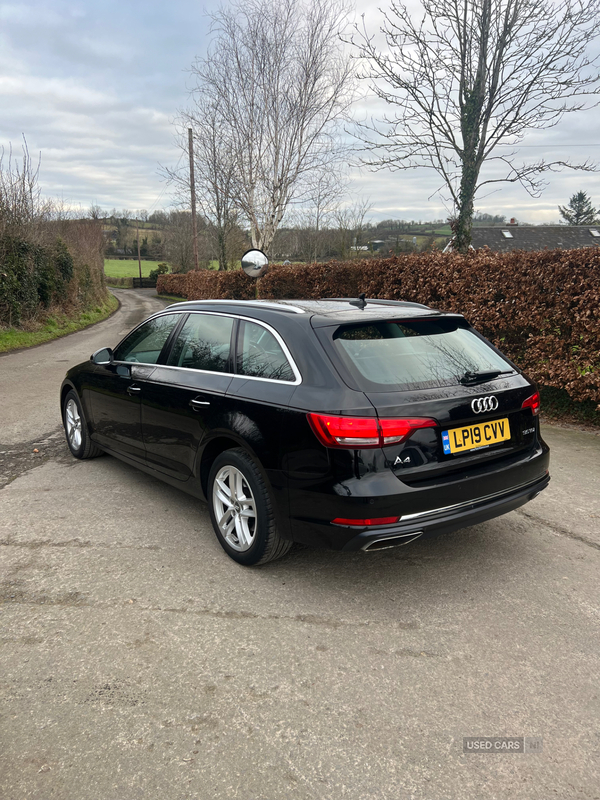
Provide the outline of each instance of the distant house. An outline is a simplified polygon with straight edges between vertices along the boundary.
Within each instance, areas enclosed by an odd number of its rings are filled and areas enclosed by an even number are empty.
[[[574,249],[588,247],[600,247],[600,226],[569,226],[565,225],[549,226],[525,226],[513,224],[503,226],[485,227],[473,226],[472,231],[472,246],[476,249],[487,247],[492,251],[501,252],[508,252],[514,250],[538,251],[546,249],[550,250],[559,249]],[[452,239],[444,250],[452,251]]]

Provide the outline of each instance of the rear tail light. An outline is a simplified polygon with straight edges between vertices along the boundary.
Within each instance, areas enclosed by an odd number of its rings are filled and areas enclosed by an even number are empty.
[[[436,420],[424,418],[406,418],[404,419],[379,419],[379,423],[381,430],[382,440],[382,444],[387,444],[398,443],[408,436],[411,432],[417,429],[437,426]]]
[[[416,429],[437,426],[436,420],[426,418],[383,419],[337,416],[309,413],[307,417],[310,424],[319,441],[327,447],[348,448],[366,448],[379,447],[400,442]]]
[[[540,396],[539,392],[535,392],[535,393],[526,399],[522,404],[522,408],[531,408],[532,414],[535,416],[539,414],[541,405]]]
[[[384,525],[397,523],[401,517],[395,516],[391,517],[360,519],[336,518],[331,521],[332,524],[346,526],[351,526],[364,527]]]
[[[378,447],[380,443],[378,422],[376,418],[368,418],[329,416],[313,413],[308,413],[308,420],[317,437],[326,447]]]

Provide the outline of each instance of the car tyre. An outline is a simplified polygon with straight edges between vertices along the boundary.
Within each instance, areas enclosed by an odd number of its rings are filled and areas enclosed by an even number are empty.
[[[67,443],[74,458],[83,459],[95,458],[103,454],[102,450],[91,441],[86,422],[78,395],[74,390],[70,390],[64,397],[62,411],[62,415]]]
[[[262,474],[253,458],[242,448],[233,448],[223,452],[214,460],[209,474],[207,495],[211,520],[217,537],[225,552],[238,563],[247,566],[263,564],[281,557],[289,551],[293,543],[280,537],[277,528],[272,497]]]

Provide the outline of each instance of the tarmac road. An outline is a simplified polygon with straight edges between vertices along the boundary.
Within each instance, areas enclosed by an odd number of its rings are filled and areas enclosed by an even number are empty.
[[[304,549],[262,568],[245,569],[226,558],[213,535],[205,508],[191,498],[109,457],[82,462],[71,459],[59,427],[58,389],[66,368],[103,345],[110,345],[161,302],[126,290],[117,292],[123,307],[111,320],[62,340],[0,358],[0,456],[4,486],[0,491],[0,797],[4,800],[280,800],[488,800],[598,800],[600,796],[600,436],[545,425],[542,431],[552,447],[551,487],[526,507],[503,517],[453,534],[378,553],[342,554]],[[528,752],[463,752],[463,736],[529,736]]]
[[[112,293],[117,297],[121,305],[118,311],[107,320],[81,331],[33,348],[0,355],[0,404],[2,416],[0,422],[0,442],[8,445],[41,437],[61,424],[59,403],[57,399],[60,386],[67,370],[72,366],[85,360],[96,350],[106,346],[115,346],[128,331],[145,318],[169,304],[159,299],[153,290],[137,291],[113,289]]]

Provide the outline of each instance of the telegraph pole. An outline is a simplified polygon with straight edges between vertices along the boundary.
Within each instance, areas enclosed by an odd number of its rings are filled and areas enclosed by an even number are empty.
[[[137,220],[137,240],[138,260],[139,272],[140,284],[140,288],[142,288],[142,276],[141,259],[140,250],[139,227],[139,220]]]
[[[194,258],[194,269],[198,271],[198,247],[197,236],[196,213],[196,196],[195,187],[194,166],[193,143],[193,135],[192,128],[188,128],[189,152],[190,176],[191,201],[192,217],[193,252]]]

